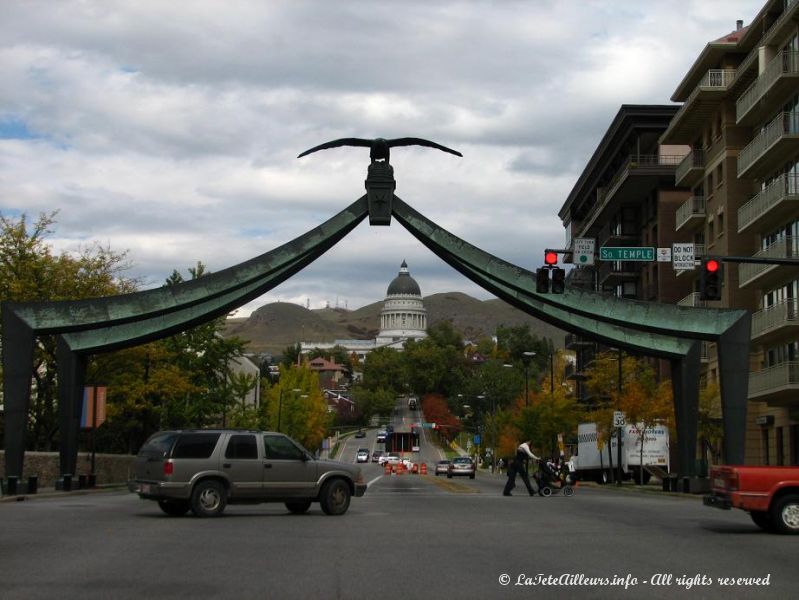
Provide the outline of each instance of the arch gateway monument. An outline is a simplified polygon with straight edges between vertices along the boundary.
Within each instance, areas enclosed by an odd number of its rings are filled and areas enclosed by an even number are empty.
[[[60,474],[75,474],[87,357],[93,354],[112,351],[167,337],[223,315],[276,287],[333,247],[368,216],[370,225],[389,226],[393,217],[431,251],[469,279],[514,306],[561,329],[634,354],[669,359],[671,366],[677,438],[677,465],[680,476],[695,476],[701,341],[712,341],[718,345],[724,436],[723,459],[729,463],[743,463],[748,381],[748,358],[751,314],[742,310],[689,307],[633,301],[568,287],[563,294],[540,294],[535,291],[535,274],[471,245],[425,217],[394,194],[396,186],[387,148],[419,144],[460,155],[455,151],[417,137],[392,140],[349,138],[326,143],[302,154],[343,145],[371,147],[371,159],[365,183],[366,194],[312,230],[264,254],[202,278],[167,287],[121,295],[74,301],[2,303],[2,356],[5,415],[5,476],[22,477],[35,338],[40,335],[55,335],[57,344],[60,445]]]

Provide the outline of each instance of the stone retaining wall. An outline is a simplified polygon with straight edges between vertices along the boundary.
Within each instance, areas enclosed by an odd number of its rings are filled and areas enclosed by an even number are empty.
[[[29,476],[38,475],[38,486],[44,488],[52,488],[59,477],[59,452],[42,452],[26,451],[21,481],[26,481]],[[134,456],[130,455],[104,454],[96,453],[95,458],[96,484],[104,484],[123,483],[132,477]],[[81,474],[89,476],[91,464],[91,453],[81,452],[78,456],[76,473],[72,474],[75,482]],[[5,458],[4,451],[0,450],[0,478],[5,478]]]

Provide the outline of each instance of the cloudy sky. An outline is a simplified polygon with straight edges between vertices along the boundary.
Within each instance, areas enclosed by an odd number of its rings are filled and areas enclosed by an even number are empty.
[[[296,159],[302,150],[339,137],[424,137],[463,152],[463,159],[428,148],[399,148],[391,152],[399,197],[440,225],[477,246],[528,269],[541,265],[544,247],[562,247],[565,238],[558,211],[621,104],[665,104],[705,44],[733,30],[737,18],[748,24],[762,7],[762,0],[556,1],[320,1],[1,0],[0,11],[0,214],[11,217],[59,210],[51,243],[62,252],[96,241],[129,253],[132,271],[150,287],[158,285],[176,268],[184,272],[198,261],[217,271],[269,250],[309,230],[362,195],[369,151],[361,148],[338,148]],[[490,297],[425,249],[398,224],[372,228],[365,222],[318,261],[238,313],[242,315],[275,300],[353,308],[381,299],[404,258],[425,294],[458,290],[480,298]]]

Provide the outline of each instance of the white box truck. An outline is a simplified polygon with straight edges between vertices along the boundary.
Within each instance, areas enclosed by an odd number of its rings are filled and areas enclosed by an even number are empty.
[[[618,472],[617,460],[618,456],[617,439],[615,431],[609,448],[606,439],[600,450],[597,444],[597,430],[596,423],[584,423],[578,425],[578,433],[577,456],[573,457],[575,474],[579,480],[593,480],[603,484],[610,481],[610,464]],[[655,466],[668,472],[670,467],[669,458],[669,433],[667,427],[659,425],[645,429],[643,451],[643,466]],[[629,423],[623,429],[622,444],[622,470],[625,477],[635,476],[635,481],[640,481],[641,449],[640,427]],[[650,473],[644,470],[644,483],[649,480]],[[608,456],[612,452],[612,461]]]

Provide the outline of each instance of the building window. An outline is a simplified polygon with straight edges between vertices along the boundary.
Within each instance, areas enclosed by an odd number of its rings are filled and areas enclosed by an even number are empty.
[[[783,433],[783,427],[776,427],[776,463],[779,467],[784,465]]]
[[[724,234],[724,213],[720,211],[717,215],[717,237],[722,237]]]
[[[769,429],[764,427],[761,431],[762,448],[763,462],[764,465],[770,465],[769,440]]]

